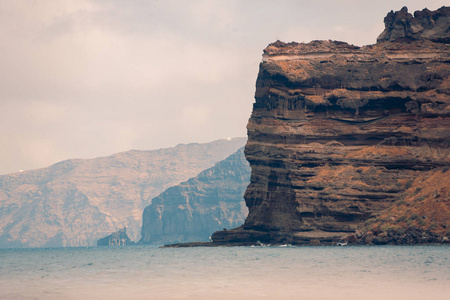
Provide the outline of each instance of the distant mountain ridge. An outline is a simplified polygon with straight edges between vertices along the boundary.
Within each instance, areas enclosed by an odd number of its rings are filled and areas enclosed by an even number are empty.
[[[216,231],[225,228],[232,228],[243,224],[248,212],[243,196],[250,181],[251,168],[244,155],[244,148],[240,148],[226,159],[219,162],[214,166],[202,172],[197,176],[168,189],[152,200],[151,204],[145,208],[143,215],[142,236],[140,243],[149,244],[161,244],[200,241],[208,241],[210,236]]]
[[[98,239],[126,226],[129,237],[133,240],[139,239],[143,209],[148,205],[150,200],[166,189],[195,176],[203,170],[211,167],[217,162],[223,160],[246,143],[246,138],[232,138],[201,144],[182,144],[175,147],[148,151],[133,150],[114,154],[110,156],[91,159],[73,159],[60,162],[46,168],[4,175],[0,175],[0,247],[30,247],[89,246],[95,245]]]

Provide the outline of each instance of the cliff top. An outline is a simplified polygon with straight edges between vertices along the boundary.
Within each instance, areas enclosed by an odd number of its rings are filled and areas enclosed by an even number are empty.
[[[431,11],[427,9],[415,12],[414,16],[408,12],[407,8],[403,7],[400,11],[394,12],[389,12],[385,18],[385,30],[380,35],[377,40],[377,44],[360,47],[343,42],[329,40],[323,41],[315,40],[308,43],[300,43],[294,42],[286,43],[279,41],[272,43],[264,50],[263,59],[277,57],[281,59],[286,56],[300,55],[300,58],[324,58],[328,53],[339,54],[363,54],[377,52],[401,51],[430,52],[448,52],[450,41],[450,8],[445,6],[435,11]]]
[[[396,12],[392,11],[388,13],[384,20],[385,26],[385,30],[381,33],[377,39],[377,42],[388,41],[393,41],[404,38],[411,39],[427,39],[434,42],[445,43],[450,43],[450,7],[444,6],[435,11],[431,11],[426,8],[421,11],[416,11],[413,15],[409,13],[407,7],[403,7],[401,10]]]
[[[307,44],[294,42],[286,43],[279,41],[271,44],[264,50],[263,57],[263,61],[306,60],[321,60],[325,61],[335,56],[348,57],[359,57],[365,59],[383,58],[396,59],[414,58],[421,59],[425,59],[437,57],[444,57],[446,60],[450,55],[450,45],[438,43],[423,39],[419,40],[414,40],[404,39],[393,42],[385,42],[359,47],[344,42],[336,41],[313,41]]]

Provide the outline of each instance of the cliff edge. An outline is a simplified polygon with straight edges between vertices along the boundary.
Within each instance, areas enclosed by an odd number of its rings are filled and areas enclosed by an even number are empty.
[[[449,7],[444,7],[434,12],[426,10],[415,12],[414,17],[404,8],[398,12],[390,12],[385,19],[386,29],[379,37],[377,44],[359,47],[336,41],[313,41],[307,44],[276,42],[265,48],[256,84],[255,103],[247,126],[248,140],[245,150],[246,157],[252,167],[251,180],[244,197],[250,212],[243,226],[231,230],[215,232],[211,239],[218,244],[253,244],[257,242],[276,244],[320,245],[340,242],[409,244],[447,242],[450,231],[450,82]]]

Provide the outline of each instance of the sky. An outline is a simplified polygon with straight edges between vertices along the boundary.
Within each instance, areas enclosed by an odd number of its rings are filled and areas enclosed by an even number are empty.
[[[174,146],[181,143],[206,142],[224,138],[246,136],[246,126],[254,101],[255,83],[263,49],[275,40],[305,42],[313,40],[339,40],[360,46],[375,43],[377,37],[384,29],[383,19],[390,10],[399,10],[406,5],[410,12],[426,8],[433,10],[445,5],[447,1],[345,0],[276,0],[192,0],[188,1],[154,0],[110,0],[106,1],[82,0],[16,0],[0,2],[0,169],[0,174],[4,174],[45,167],[60,161],[73,158],[93,158],[133,149],[150,150]]]

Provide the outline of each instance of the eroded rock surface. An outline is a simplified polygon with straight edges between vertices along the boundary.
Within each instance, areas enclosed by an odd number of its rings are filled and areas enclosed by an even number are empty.
[[[394,29],[381,35],[383,41],[373,45],[358,47],[335,41],[314,41],[307,44],[275,42],[265,49],[256,84],[255,102],[248,126],[248,142],[244,151],[252,169],[251,182],[244,196],[250,212],[243,226],[232,230],[218,232],[213,235],[213,241],[219,243],[253,243],[332,244],[345,239],[366,227],[369,219],[373,220],[391,207],[411,195],[411,182],[425,174],[441,174],[441,183],[437,182],[425,197],[432,203],[438,201],[439,205],[424,205],[419,217],[430,216],[442,205],[448,210],[450,206],[448,189],[450,157],[450,50],[446,43],[448,30],[438,35],[443,38],[424,39],[430,35],[424,31],[413,39],[396,39],[390,42],[396,34]],[[435,20],[435,28],[449,28],[448,7],[432,12],[416,12],[415,16],[421,20],[428,18]],[[433,222],[427,221],[431,228],[423,228],[443,237],[450,226],[450,215]],[[391,21],[397,24],[406,11],[388,14],[385,21],[388,28]],[[408,223],[404,220],[395,223],[403,228],[412,225],[420,226],[417,222]],[[393,211],[389,217],[398,220]],[[416,21],[410,20],[412,28]]]
[[[445,7],[445,6],[435,11],[431,11],[425,8],[421,11],[416,11],[413,15],[409,13],[407,7],[403,7],[400,11],[395,12],[391,11],[384,19],[385,29],[381,35],[377,38],[377,42],[386,41],[394,41],[401,38],[420,39],[427,39],[435,42],[446,43],[450,43],[450,7]]]
[[[243,224],[248,211],[243,198],[243,194],[250,180],[250,167],[244,155],[244,149],[242,148],[229,157],[218,163],[213,167],[202,172],[197,176],[174,187],[169,188],[157,197],[153,199],[151,205],[145,208],[143,215],[142,238],[140,242],[147,244],[157,244],[202,241],[208,241],[213,232],[226,228],[232,228]]]

